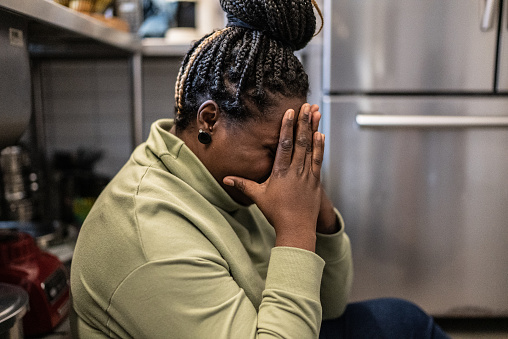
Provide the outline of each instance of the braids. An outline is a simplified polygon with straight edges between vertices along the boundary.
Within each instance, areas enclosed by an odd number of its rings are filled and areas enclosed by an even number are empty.
[[[279,94],[288,97],[306,97],[308,90],[308,78],[301,63],[294,55],[294,50],[302,48],[312,39],[316,26],[316,21],[313,10],[314,0],[219,0],[223,9],[241,23],[211,33],[195,43],[188,52],[182,63],[175,86],[175,104],[176,116],[175,121],[177,129],[184,130],[196,117],[196,113],[204,100],[213,99],[229,120],[241,122],[254,117],[250,111],[246,108],[246,104],[254,104],[262,115],[264,108],[273,104],[273,94]]]
[[[243,88],[243,84],[246,80],[246,75],[250,69],[254,66],[254,59],[257,53],[259,45],[260,39],[260,35],[261,33],[257,31],[253,31],[253,35],[252,40],[253,40],[253,44],[250,50],[248,57],[245,62],[245,66],[241,74],[240,79],[238,83],[238,89]],[[235,105],[239,105],[240,101],[240,97],[241,91],[237,90],[235,97]],[[236,63],[241,65],[241,62]]]
[[[255,29],[267,32],[275,39],[280,41],[296,50],[303,48],[310,40],[313,36],[316,28],[316,19],[313,11],[315,6],[322,22],[323,18],[315,0],[220,0],[220,4],[225,12],[255,28]]]
[[[182,66],[179,72],[177,77],[177,81],[175,85],[175,102],[179,110],[182,108],[181,99],[183,95],[184,88],[183,87],[188,76],[191,70],[195,65],[196,58],[199,58],[201,51],[205,49],[215,37],[221,33],[221,31],[217,31],[209,36],[202,39],[197,45],[192,54],[188,55],[188,59],[183,61],[186,65],[185,70]]]

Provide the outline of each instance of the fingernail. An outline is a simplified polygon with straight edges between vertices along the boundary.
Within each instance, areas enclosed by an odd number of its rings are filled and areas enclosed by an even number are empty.
[[[288,120],[293,120],[294,118],[294,110],[289,110],[288,115]]]
[[[313,115],[311,111],[311,107],[310,104],[307,103],[304,109],[304,113],[308,115],[308,123],[311,124],[312,120],[312,115]]]
[[[228,178],[224,178],[223,181],[224,184],[230,186],[234,186],[234,182],[233,180]]]
[[[318,133],[315,134],[315,140],[319,142],[322,140],[322,134],[318,132]]]

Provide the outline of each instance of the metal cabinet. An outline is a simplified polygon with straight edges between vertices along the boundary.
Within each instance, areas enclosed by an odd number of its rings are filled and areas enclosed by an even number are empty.
[[[325,186],[335,204],[343,215],[351,241],[355,266],[355,280],[351,299],[358,300],[388,296],[410,299],[435,316],[508,316],[508,234],[505,230],[508,218],[508,182],[505,177],[508,172],[508,98],[484,96],[387,96],[356,95],[325,97],[323,122],[328,143],[323,167]]]
[[[332,41],[332,44],[325,44],[324,61],[324,91],[328,93],[379,92],[387,93],[400,92],[492,92],[495,82],[500,0],[360,0],[356,1],[338,0],[328,0],[324,11],[330,24],[325,26],[326,41]],[[503,22],[503,48],[507,50],[506,35],[506,20]],[[506,83],[508,76],[504,70],[499,76],[501,82]],[[505,52],[500,58],[501,63],[508,64]]]

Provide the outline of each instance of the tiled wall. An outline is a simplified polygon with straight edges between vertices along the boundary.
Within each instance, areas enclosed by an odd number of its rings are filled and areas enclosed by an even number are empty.
[[[56,151],[74,152],[79,148],[103,151],[103,156],[95,168],[98,173],[111,177],[120,169],[128,158],[132,150],[131,97],[131,82],[129,61],[125,59],[97,59],[93,60],[56,60],[44,61],[41,65],[42,96],[47,155],[49,161]],[[151,123],[155,120],[161,118],[173,117],[174,95],[174,85],[180,62],[180,58],[161,58],[159,59],[146,59],[143,63],[143,108],[144,114],[143,139],[147,137]]]
[[[144,80],[143,85],[143,111],[144,115],[143,128],[143,137],[145,140],[149,132],[150,126],[155,120],[163,118],[174,118],[174,104],[175,82],[181,62],[181,58],[149,58],[144,60],[143,65],[143,76]]]

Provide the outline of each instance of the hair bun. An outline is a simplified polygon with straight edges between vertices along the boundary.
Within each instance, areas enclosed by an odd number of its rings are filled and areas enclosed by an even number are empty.
[[[316,28],[316,20],[313,9],[313,0],[220,0],[220,4],[229,17],[233,17],[248,25],[240,25],[233,23],[233,26],[251,27],[264,32],[270,36],[295,50],[299,50],[306,46],[313,36]]]

